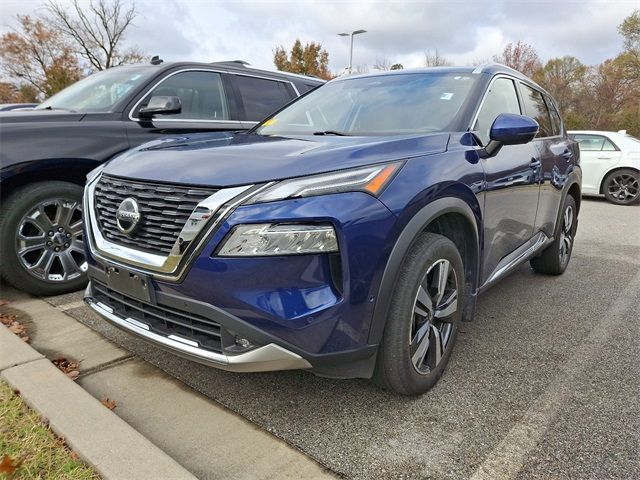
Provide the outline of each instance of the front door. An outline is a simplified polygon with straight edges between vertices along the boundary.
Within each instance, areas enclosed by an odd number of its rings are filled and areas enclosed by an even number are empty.
[[[536,216],[539,192],[540,172],[540,162],[537,149],[531,142],[523,145],[503,146],[496,156],[482,160],[486,183],[484,206],[484,250],[483,281],[487,279],[501,260],[526,242],[532,237]],[[497,77],[491,84],[483,101],[474,129],[485,146],[489,140],[489,132],[495,118],[502,113],[522,114],[514,81],[507,77]]]
[[[224,73],[202,70],[188,70],[171,73],[149,91],[136,105],[128,115],[128,134],[132,147],[151,140],[161,136],[200,132],[223,130],[236,130],[244,128],[239,120],[233,98],[227,91],[224,84]],[[183,110],[178,114],[158,115],[150,119],[139,118],[138,112],[140,108],[144,107],[152,96],[176,96],[180,98]]]

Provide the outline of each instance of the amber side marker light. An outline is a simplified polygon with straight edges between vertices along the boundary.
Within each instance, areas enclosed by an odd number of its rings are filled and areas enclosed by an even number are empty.
[[[401,164],[393,164],[387,166],[382,170],[370,181],[364,186],[364,190],[365,190],[377,196],[382,189],[386,185],[393,175],[399,168]]]

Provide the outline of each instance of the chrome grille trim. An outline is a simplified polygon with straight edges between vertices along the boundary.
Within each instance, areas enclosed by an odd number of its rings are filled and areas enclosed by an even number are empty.
[[[88,246],[93,256],[98,260],[148,274],[155,278],[171,281],[178,281],[184,273],[189,262],[202,247],[211,233],[229,213],[250,196],[271,184],[265,185],[256,190],[252,185],[221,189],[200,202],[191,214],[190,219],[181,231],[168,255],[161,255],[133,248],[110,241],[102,235],[96,215],[95,200],[95,189],[101,175],[97,175],[85,188],[84,203],[85,217],[88,221],[88,225],[86,238]],[[195,212],[200,208],[211,214],[205,218]]]
[[[137,181],[123,180],[102,174],[95,187],[95,206],[102,235],[110,241],[137,249],[168,255],[192,212],[201,201],[215,193],[212,189],[198,189],[185,186],[169,186]],[[138,203],[143,220],[140,227],[133,237],[119,231],[116,221],[116,212],[121,203],[128,197],[134,198]]]

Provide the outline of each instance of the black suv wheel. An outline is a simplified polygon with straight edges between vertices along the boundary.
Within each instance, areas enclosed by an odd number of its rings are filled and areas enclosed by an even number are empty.
[[[87,267],[84,251],[82,225],[82,187],[66,182],[52,181],[32,184],[15,191],[3,202],[0,218],[0,255],[2,259],[0,269],[3,279],[17,288],[36,295],[55,295],[78,290],[86,284],[86,271]]]

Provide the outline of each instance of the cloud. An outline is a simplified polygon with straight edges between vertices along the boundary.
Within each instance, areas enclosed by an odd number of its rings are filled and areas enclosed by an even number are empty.
[[[258,67],[273,68],[273,49],[280,44],[288,49],[298,37],[304,42],[315,41],[322,43],[330,55],[330,68],[334,71],[341,71],[349,62],[349,37],[339,37],[337,33],[363,29],[368,32],[354,37],[354,65],[373,65],[377,59],[385,58],[392,63],[401,62],[407,67],[421,65],[426,50],[438,49],[439,53],[458,64],[471,64],[498,55],[507,43],[522,40],[534,46],[543,59],[573,54],[586,64],[596,64],[617,54],[622,49],[622,40],[617,31],[617,25],[637,7],[637,0],[618,0],[603,2],[598,0],[476,1],[453,0],[447,1],[388,1],[380,2],[360,0],[328,1],[214,0],[136,0],[139,15],[134,29],[128,33],[127,42],[138,45],[149,54],[159,55],[166,60],[187,60],[210,61],[243,59]],[[16,13],[32,13],[42,2],[38,0],[4,0],[1,12],[0,31],[6,31]]]

